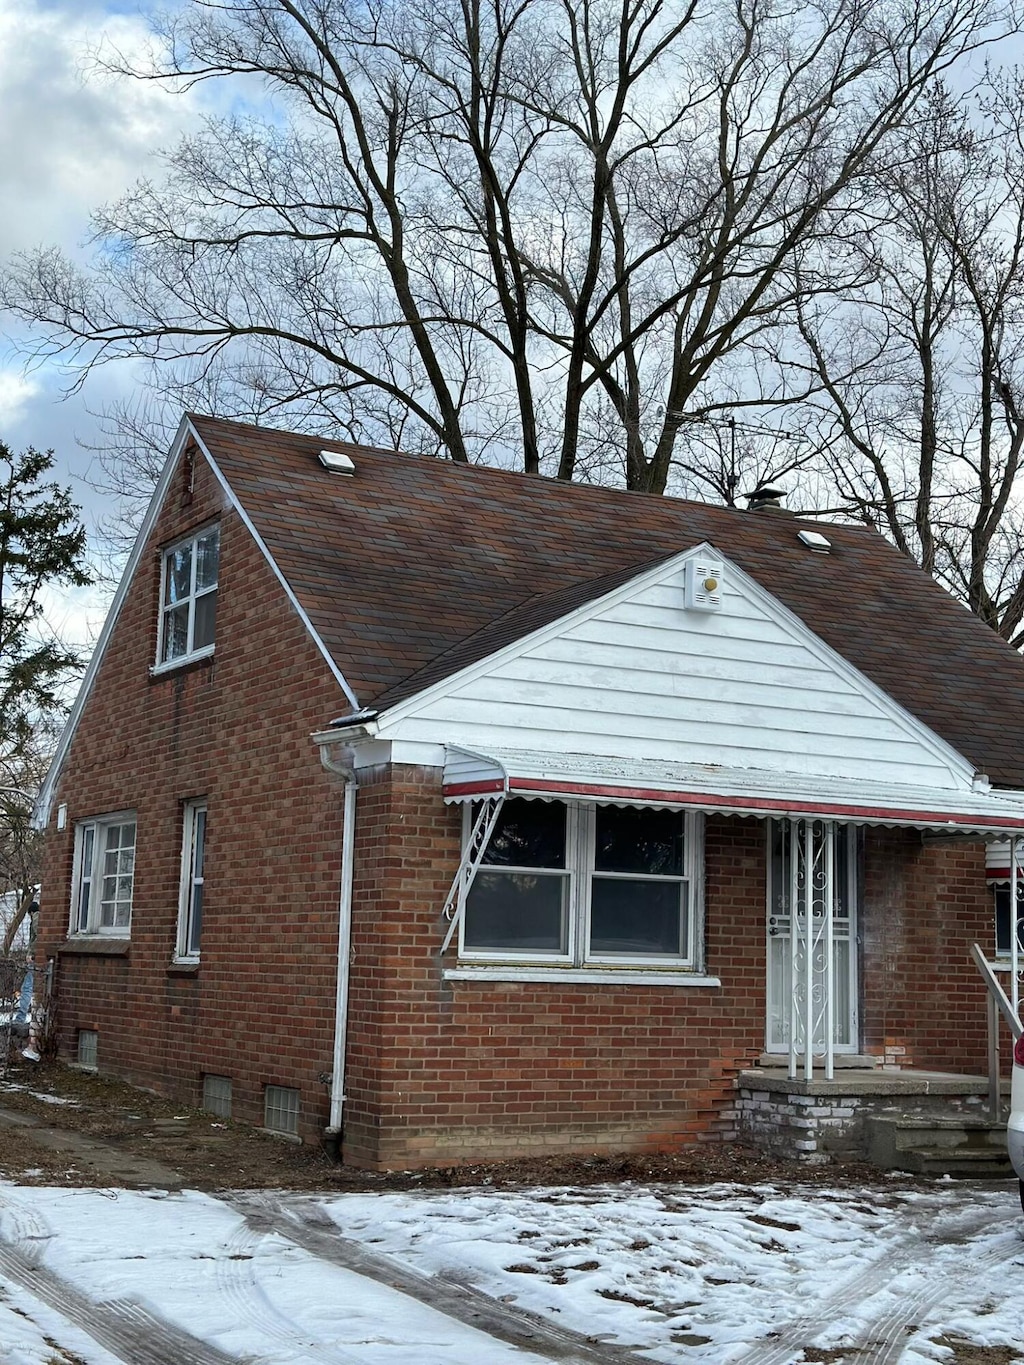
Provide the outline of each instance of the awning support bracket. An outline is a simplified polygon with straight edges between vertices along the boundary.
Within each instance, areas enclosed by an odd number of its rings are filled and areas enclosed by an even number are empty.
[[[474,820],[459,866],[443,907],[443,915],[449,924],[441,949],[442,956],[447,950],[464,914],[466,900],[488,845],[505,799],[504,792],[482,799]]]

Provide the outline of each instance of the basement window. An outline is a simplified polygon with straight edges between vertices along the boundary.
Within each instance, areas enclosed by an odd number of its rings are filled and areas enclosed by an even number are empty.
[[[79,1066],[95,1071],[98,1067],[98,1033],[93,1030],[78,1030],[77,1047],[77,1062]]]
[[[220,1118],[230,1119],[232,1115],[232,1078],[220,1075],[204,1074],[203,1080],[202,1109]]]
[[[297,1137],[299,1117],[299,1090],[268,1084],[265,1088],[265,1113],[264,1126],[270,1132]]]
[[[163,553],[161,564],[161,602],[156,670],[159,670],[213,654],[219,567],[219,527],[212,526],[174,545]]]

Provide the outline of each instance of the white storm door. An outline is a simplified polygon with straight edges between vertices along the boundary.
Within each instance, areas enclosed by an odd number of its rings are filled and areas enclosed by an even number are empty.
[[[856,1053],[859,1045],[857,1009],[856,830],[852,826],[821,821],[780,821],[768,822],[767,1007],[766,1052],[789,1053],[791,1029],[795,1020],[797,1053],[805,1053],[806,1019],[811,1018],[811,1051],[824,1054],[828,1016],[832,1021],[832,1050],[836,1053]],[[831,897],[833,913],[830,935],[815,932],[824,919],[826,899]],[[793,943],[792,897],[795,891],[797,906],[797,943]],[[831,941],[832,972],[824,970],[828,937]],[[831,1011],[827,1007],[826,994],[829,975],[832,983]],[[809,979],[806,956],[808,939],[812,958]],[[811,1010],[807,1009],[807,981],[810,980]],[[807,913],[808,888],[810,893],[810,918]]]

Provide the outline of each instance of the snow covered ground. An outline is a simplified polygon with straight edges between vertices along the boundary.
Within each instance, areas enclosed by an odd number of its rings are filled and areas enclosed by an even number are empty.
[[[624,1348],[652,1361],[729,1365],[786,1365],[806,1359],[908,1365],[961,1359],[958,1343],[1012,1349],[1024,1363],[1024,1228],[1015,1186],[938,1185],[929,1191],[903,1189],[896,1179],[886,1189],[638,1186],[513,1191],[491,1189],[334,1197],[280,1194],[221,1199],[199,1194],[0,1186],[0,1361],[5,1365],[100,1365],[147,1360],[203,1365],[240,1359],[282,1365],[535,1365],[553,1353],[517,1349],[430,1305],[431,1286],[474,1286],[492,1296],[499,1312],[524,1308],[579,1336],[580,1361],[624,1360]],[[317,1254],[309,1237],[288,1235],[288,1227],[312,1229],[380,1265],[406,1267],[425,1287],[417,1298]],[[1013,1359],[1004,1349],[989,1359]]]

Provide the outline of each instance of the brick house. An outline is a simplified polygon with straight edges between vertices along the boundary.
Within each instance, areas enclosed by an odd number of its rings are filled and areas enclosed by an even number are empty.
[[[753,513],[516,475],[193,417],[183,420],[40,800],[48,837],[38,937],[65,1056],[307,1141],[331,1134],[351,1163],[389,1168],[568,1150],[662,1149],[736,1131],[736,1077],[756,1064],[827,1083],[844,1064],[974,1074],[985,1068],[985,989],[968,956],[972,941],[997,956],[997,911],[986,875],[986,844],[1024,830],[1024,665],[1006,645],[870,530],[802,521],[772,507]]]

